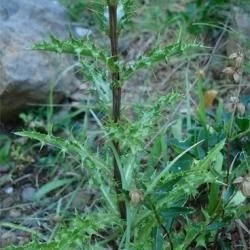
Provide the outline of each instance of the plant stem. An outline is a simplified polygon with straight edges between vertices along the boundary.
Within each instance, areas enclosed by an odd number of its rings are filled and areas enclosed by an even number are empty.
[[[164,239],[166,239],[166,235],[167,236],[170,246],[170,250],[171,250],[175,249],[173,247],[173,243],[171,239],[170,235],[167,229],[163,223],[161,221],[160,217],[154,204],[152,204],[152,210],[159,225],[163,231],[164,233]]]
[[[111,52],[112,57],[116,62],[118,59],[118,40],[117,17],[117,5],[116,1],[108,1],[109,19],[109,30],[110,34]],[[112,109],[112,117],[114,122],[118,124],[120,122],[121,108],[121,91],[120,78],[120,74],[119,70],[111,72],[112,84],[112,94],[113,98]],[[120,216],[122,219],[126,220],[126,204],[124,198],[122,195],[122,181],[121,174],[119,169],[117,160],[115,156],[113,156],[113,164],[114,178],[116,190],[118,201]],[[113,143],[118,156],[121,154],[120,149],[119,141],[115,140],[114,139]]]

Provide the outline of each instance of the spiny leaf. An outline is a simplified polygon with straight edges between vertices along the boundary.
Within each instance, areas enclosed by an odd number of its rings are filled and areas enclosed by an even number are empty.
[[[216,159],[221,150],[224,146],[226,140],[222,140],[221,142],[216,145],[213,149],[209,151],[205,159],[199,161],[193,164],[192,168],[190,170],[184,171],[180,173],[182,176],[180,180],[170,192],[166,195],[167,196],[160,201],[159,202],[158,208],[167,203],[168,205],[172,203],[174,204],[176,201],[176,197],[180,197],[180,199],[183,197],[188,197],[191,195],[195,195],[197,192],[197,188],[203,183],[211,183],[216,182],[216,178],[211,171],[209,171],[212,164]],[[166,179],[164,182],[167,181]],[[165,178],[168,179],[168,177]]]
[[[131,23],[132,21],[131,15],[132,16],[135,12],[136,8],[135,4],[136,6],[136,1],[132,0],[121,0],[121,4],[123,8],[124,12],[124,14],[120,21],[122,28],[126,25]]]
[[[149,192],[149,193],[155,188],[162,178],[164,178],[164,177],[169,171],[174,164],[178,160],[184,155],[188,152],[195,147],[196,147],[201,143],[203,142],[201,141],[193,145],[184,151],[180,154],[165,167],[154,179],[151,184],[151,185],[148,186],[147,192]]]
[[[98,167],[103,170],[107,170],[109,169],[105,164],[105,163],[92,154],[86,147],[76,140],[70,140],[64,139],[51,135],[43,134],[38,132],[32,131],[24,131],[22,132],[17,132],[14,134],[21,136],[26,137],[40,141],[43,144],[51,145],[56,147],[60,149],[64,152],[65,152],[78,155],[82,160],[89,160],[94,163],[95,166]]]
[[[47,183],[41,187],[38,191],[35,196],[37,200],[39,200],[45,196],[50,192],[58,188],[69,184],[73,182],[76,179],[60,179],[58,180],[54,180],[50,182]]]
[[[81,150],[80,145],[79,145],[75,142],[71,141],[57,137],[51,135],[43,134],[38,132],[32,131],[24,131],[22,132],[16,132],[15,134],[20,136],[27,137],[31,139],[34,139],[39,141],[43,144],[52,145],[62,150],[67,150],[68,152],[72,152],[81,154]]]
[[[110,213],[94,212],[92,210],[91,214],[85,214],[83,217],[77,216],[71,220],[70,224],[67,224],[67,226],[63,226],[60,228],[56,237],[53,241],[49,241],[42,243],[37,241],[33,241],[25,246],[19,247],[10,246],[5,249],[8,250],[63,250],[84,249],[89,250],[96,249],[94,250],[103,249],[107,249],[98,244],[92,239],[100,234],[98,233],[106,229],[114,227],[119,228],[120,226],[118,223],[117,217],[114,213]]]
[[[89,64],[83,61],[82,60],[81,65],[84,71],[85,76],[88,80],[92,81],[94,85],[94,90],[97,92],[98,96],[98,100],[99,98],[102,102],[103,103],[108,104],[106,105],[110,104],[112,99],[110,89],[110,84],[103,73],[103,72],[98,71],[95,66]],[[102,106],[105,108],[105,105]]]
[[[144,55],[136,61],[128,66],[125,70],[125,77],[128,78],[134,73],[140,69],[147,67],[151,67],[154,64],[163,60],[168,60],[170,57],[182,54],[188,50],[193,49],[202,48],[202,46],[198,44],[192,44],[181,42],[179,40],[179,42],[172,44],[162,48],[158,48],[154,49],[146,55]]]
[[[225,140],[220,141],[214,148],[209,151],[205,159],[198,161],[191,166],[193,167],[189,170],[172,174],[169,170],[178,157],[178,159],[182,156],[200,143],[195,144],[190,148],[186,150],[181,154],[174,159],[168,166],[154,178],[152,183],[148,186],[147,193],[155,192],[157,187],[159,190],[159,185],[163,185],[171,181],[179,176],[179,178],[172,189],[168,192],[166,194],[162,199],[157,201],[157,210],[161,209],[167,205],[169,207],[174,206],[180,200],[187,199],[191,195],[197,194],[197,188],[203,183],[216,181],[216,177],[212,173],[208,171],[212,163],[216,158],[225,144]],[[139,223],[150,215],[150,211],[139,216],[137,223]]]
[[[96,47],[94,43],[87,39],[83,40],[81,39],[76,39],[72,38],[67,40],[61,40],[56,37],[52,35],[50,37],[50,42],[46,42],[46,41],[36,43],[32,48],[33,50],[46,51],[54,52],[62,54],[62,53],[71,54],[79,56],[83,56],[93,58],[94,60],[98,60],[103,62],[107,65],[108,65],[111,70],[118,70],[118,67],[112,57],[107,56],[104,51],[103,51],[99,48]]]

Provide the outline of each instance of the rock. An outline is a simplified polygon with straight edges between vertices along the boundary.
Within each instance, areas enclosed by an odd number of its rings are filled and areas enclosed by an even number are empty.
[[[63,97],[68,95],[74,88],[74,73],[68,70],[66,74],[62,74],[72,65],[73,59],[65,55],[58,55],[54,53],[31,51],[30,49],[34,43],[39,41],[48,40],[50,34],[53,34],[62,39],[66,39],[69,35],[68,28],[68,21],[65,9],[56,1],[48,0],[0,0],[0,91],[0,122],[16,119],[18,113],[28,107],[30,103],[48,103],[48,93],[53,85],[54,91],[54,102],[60,101]]]
[[[17,218],[21,216],[21,211],[17,209],[11,209],[9,212],[9,216],[15,218]]]
[[[14,188],[11,186],[6,187],[4,188],[4,192],[9,195],[13,194]]]
[[[250,20],[250,9],[244,8],[244,6],[237,5],[239,6],[233,6],[231,10],[230,16],[232,17],[232,28],[238,33],[236,34],[233,33],[229,35],[229,38],[227,46],[227,52],[228,56],[240,50],[245,51],[242,47],[243,46],[244,48],[244,44],[242,44],[242,40],[247,40],[250,36],[250,24],[249,26]]]
[[[5,231],[7,232],[2,233],[0,237],[0,247],[3,248],[11,245],[12,244],[16,243],[17,239],[16,235],[14,234],[16,233]]]
[[[249,41],[250,33],[250,9],[248,4],[246,3],[245,7],[243,2],[240,4],[236,5],[232,7],[230,16],[232,17],[232,27],[236,33],[229,33],[229,37],[227,45],[227,55],[229,56],[235,53],[236,52],[241,52],[243,56],[242,59],[249,59],[250,57],[250,52],[248,44],[250,40]],[[250,94],[250,86],[243,88],[242,93],[247,96],[249,92]]]
[[[36,192],[35,188],[31,187],[24,187],[21,194],[22,200],[25,202],[31,202],[35,200],[35,196]]]
[[[76,35],[80,38],[92,35],[92,31],[89,29],[88,29],[81,27],[77,27],[79,26],[75,27],[75,31]]]
[[[249,24],[250,20],[250,9],[246,9],[242,6],[243,7],[235,7],[233,8],[234,16],[236,27],[237,28],[239,32],[241,32],[247,36],[250,36],[250,28]]]
[[[10,207],[14,205],[16,201],[15,197],[9,196],[7,197],[2,200],[1,201],[1,206],[2,208],[6,208]]]

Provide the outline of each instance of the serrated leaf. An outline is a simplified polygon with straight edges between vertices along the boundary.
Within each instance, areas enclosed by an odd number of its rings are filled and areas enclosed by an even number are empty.
[[[61,40],[56,37],[52,35],[50,37],[50,42],[46,42],[46,41],[36,43],[32,48],[33,50],[44,51],[54,52],[62,54],[62,53],[88,57],[92,58],[95,60],[101,61],[105,63],[106,66],[107,64],[112,71],[117,71],[118,67],[113,58],[107,55],[104,51],[99,48],[97,48],[93,42],[87,39],[84,40],[80,39],[76,39],[72,38],[67,40]]]
[[[211,166],[217,155],[224,146],[226,140],[222,140],[222,141],[209,151],[205,159],[198,161],[194,162],[190,170],[174,173],[169,172],[174,163],[179,159],[186,153],[199,144],[200,142],[194,145],[183,152],[179,155],[162,170],[157,176],[153,178],[152,182],[148,184],[147,194],[155,196],[155,192],[162,190],[158,187],[170,182],[174,179],[179,178],[178,180],[170,190],[164,194],[161,200],[157,200],[157,210],[161,210],[166,205],[170,207],[181,201],[184,202],[188,197],[197,195],[197,189],[201,184],[206,183],[210,183],[215,181],[215,177],[209,170]],[[139,217],[137,223],[141,223],[141,221],[151,214],[146,212]]]
[[[81,149],[77,143],[72,143],[72,141],[53,136],[54,135],[43,134],[38,132],[32,131],[25,131],[21,132],[17,132],[14,134],[21,136],[26,137],[40,141],[43,145],[45,144],[54,146],[59,148],[59,149],[71,152],[73,151],[73,152],[81,154]]]
[[[110,84],[107,80],[103,74],[103,72],[98,71],[91,65],[90,65],[82,60],[81,65],[84,71],[85,76],[88,80],[92,81],[94,85],[94,89],[98,95],[98,97],[101,101],[107,105],[108,105],[111,103],[112,97],[111,98]],[[105,105],[102,106],[105,108]]]
[[[186,43],[188,44],[179,41],[179,42],[166,46],[162,48],[158,48],[154,49],[146,55],[144,55],[133,63],[129,65],[125,70],[124,68],[124,74],[125,78],[129,78],[132,74],[139,70],[143,68],[151,67],[154,64],[163,60],[167,60],[171,57],[178,55],[180,55],[189,50],[197,48],[201,48],[202,46],[198,44],[192,44]]]
[[[196,147],[201,143],[203,142],[201,141],[193,145],[184,151],[180,154],[165,167],[154,179],[150,185],[148,187],[147,192],[151,192],[157,185],[158,183],[161,179],[162,178],[168,173],[171,168],[175,163],[176,162],[184,155],[191,150]]]
[[[21,136],[26,137],[40,141],[44,146],[45,144],[54,146],[60,149],[64,152],[78,155],[81,159],[82,161],[87,159],[94,163],[95,167],[98,167],[103,170],[105,169],[109,170],[108,166],[105,165],[103,161],[93,154],[88,150],[82,144],[76,140],[70,140],[64,139],[51,135],[43,134],[38,132],[32,131],[25,131],[21,132],[17,132],[14,134]]]
[[[122,27],[122,28],[126,25],[131,23],[132,22],[131,19],[132,21],[131,15],[132,17],[133,13],[135,13],[136,8],[135,3],[137,1],[131,0],[121,0],[121,3],[123,7],[124,13],[124,14],[121,19],[120,22],[120,23]]]

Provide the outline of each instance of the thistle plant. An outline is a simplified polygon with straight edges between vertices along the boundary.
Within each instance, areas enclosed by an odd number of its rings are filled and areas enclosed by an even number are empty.
[[[223,183],[223,178],[225,174],[222,169],[223,162],[219,160],[226,140],[221,140],[215,145],[201,158],[199,153],[202,149],[203,140],[197,141],[176,154],[170,162],[167,150],[166,134],[172,124],[162,121],[162,114],[167,106],[173,107],[181,95],[177,93],[168,93],[158,98],[155,102],[148,106],[138,106],[134,117],[130,119],[123,117],[122,110],[122,88],[138,70],[149,68],[161,61],[168,61],[174,56],[178,56],[202,47],[198,44],[186,42],[180,35],[176,43],[155,48],[146,54],[131,62],[124,62],[119,52],[119,38],[122,34],[123,29],[129,27],[132,15],[137,11],[133,0],[104,0],[95,5],[100,27],[109,39],[110,49],[103,48],[89,38],[81,39],[71,38],[64,41],[52,36],[50,42],[43,41],[34,45],[33,49],[39,51],[46,51],[75,55],[78,59],[78,65],[86,78],[94,85],[98,95],[98,100],[109,118],[104,123],[92,110],[88,111],[95,119],[100,127],[105,138],[107,147],[103,148],[105,154],[98,154],[88,145],[88,141],[81,141],[74,138],[59,138],[52,133],[44,134],[33,131],[24,131],[16,134],[40,141],[43,145],[47,144],[55,146],[64,153],[77,156],[80,165],[87,169],[92,185],[99,190],[102,197],[102,208],[72,219],[69,228],[62,227],[56,240],[41,244],[36,242],[25,249],[34,249],[38,244],[41,249],[89,249],[186,249],[196,244],[198,239],[205,239],[208,226],[213,226],[218,214],[210,217],[204,212],[198,228],[196,223],[191,222],[196,211],[188,205],[191,197],[195,197],[198,193],[198,188],[205,183]],[[184,156],[187,160],[185,168],[176,167]],[[210,171],[214,163],[221,173],[217,176],[215,171]],[[176,229],[178,223],[182,225],[181,231]],[[102,233],[108,237],[101,238]]]

